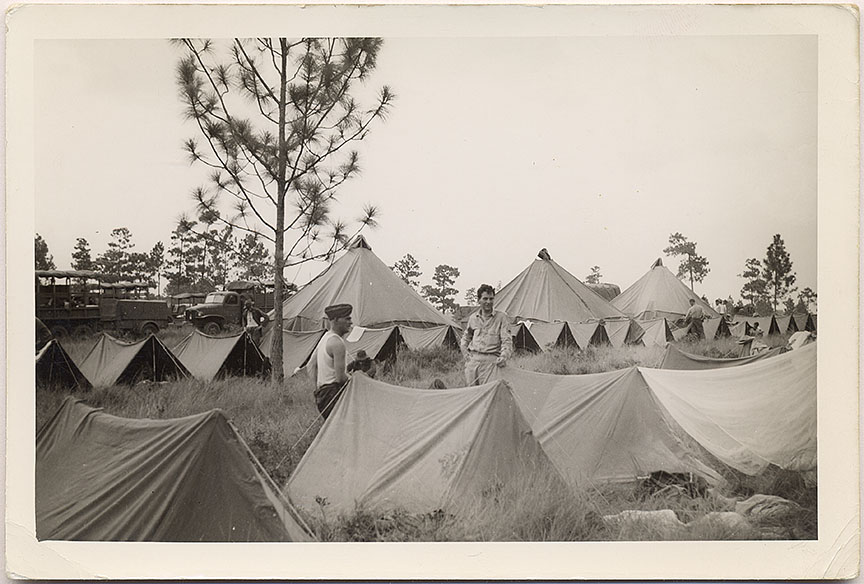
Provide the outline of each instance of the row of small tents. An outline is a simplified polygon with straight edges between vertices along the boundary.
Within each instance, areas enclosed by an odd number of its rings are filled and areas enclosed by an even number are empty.
[[[263,336],[260,349],[245,332],[231,336],[211,337],[196,330],[171,350],[154,335],[138,342],[128,343],[103,334],[78,367],[55,339],[48,343],[36,356],[36,387],[78,389],[119,384],[133,385],[141,380],[160,381],[192,377],[206,381],[232,376],[267,375],[273,328]],[[548,350],[553,347],[568,347],[584,350],[589,346],[664,345],[683,336],[687,329],[672,330],[665,317],[649,321],[613,320],[590,323],[546,322],[520,322],[512,327],[515,348],[532,351]],[[380,361],[393,358],[401,345],[416,350],[442,346],[458,348],[460,330],[449,325],[421,328],[400,325],[377,329],[355,328],[348,337],[348,353],[351,360],[362,350],[370,357]],[[810,315],[782,317],[746,317],[731,326],[722,317],[707,319],[704,324],[706,338],[750,335],[756,322],[768,334],[795,333],[799,324],[807,330]],[[283,331],[283,369],[290,374],[306,363],[323,335],[323,331]]]
[[[512,481],[547,480],[578,492],[612,482],[635,482],[658,471],[696,475],[709,484],[723,483],[723,469],[756,476],[770,466],[809,473],[816,470],[816,345],[703,370],[668,370],[637,367],[597,374],[557,376],[504,367],[498,379],[483,386],[441,390],[423,390],[394,386],[356,374],[282,490],[275,485],[222,412],[215,411],[173,420],[131,420],[112,416],[69,397],[36,437],[36,527],[38,539],[172,541],[306,541],[314,538],[297,510],[319,514],[324,500],[330,517],[357,509],[421,511],[474,509]]]
[[[206,382],[231,376],[246,377],[268,374],[272,331],[264,335],[260,349],[245,331],[231,336],[213,337],[195,330],[171,350],[157,337],[152,335],[141,341],[125,342],[105,334],[101,336],[80,363],[76,364],[56,339],[51,341],[36,354],[36,386],[42,388],[89,389],[94,386],[133,385],[141,381],[161,382],[192,377]],[[347,341],[349,359],[353,359],[361,350],[374,359],[383,360],[393,357],[400,346],[418,350],[438,346],[457,347],[458,343],[457,331],[449,326],[420,329],[404,326],[395,326],[384,329],[356,329]],[[290,373],[305,363],[323,335],[323,331],[302,333],[283,331],[285,370]]]

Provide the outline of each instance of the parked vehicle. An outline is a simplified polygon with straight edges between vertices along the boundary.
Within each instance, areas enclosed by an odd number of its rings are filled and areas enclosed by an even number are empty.
[[[232,281],[225,285],[225,290],[236,292],[242,296],[245,296],[253,299],[256,307],[260,310],[267,312],[273,310],[274,306],[274,281],[261,282],[243,281]]]
[[[118,333],[131,332],[142,334],[155,333],[172,322],[168,304],[163,300],[150,299],[148,289],[153,285],[144,282],[102,283],[104,276],[98,272],[86,270],[36,270],[35,277],[36,315],[51,331],[56,337],[89,335],[99,331],[106,330]]]
[[[175,323],[182,324],[186,320],[185,311],[189,308],[198,304],[204,303],[208,293],[190,292],[184,292],[169,297],[168,301],[172,316],[175,320]]]
[[[206,297],[204,303],[196,305],[186,310],[186,320],[191,323],[198,329],[209,335],[216,335],[229,328],[242,326],[243,297],[239,292],[226,290],[209,293]]]

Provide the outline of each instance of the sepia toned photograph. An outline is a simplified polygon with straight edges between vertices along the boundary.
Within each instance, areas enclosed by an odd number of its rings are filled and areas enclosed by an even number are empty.
[[[857,63],[857,14],[824,6],[765,7],[755,12],[732,6],[554,7],[157,7],[28,7],[10,19],[10,79],[9,153],[7,301],[28,309],[8,320],[26,341],[35,319],[35,369],[22,347],[9,348],[8,377],[21,376],[7,407],[7,477],[16,463],[27,471],[9,489],[28,506],[7,505],[7,572],[24,577],[567,577],[848,577],[857,573],[857,319],[857,143],[843,131],[857,111],[857,83],[837,83]],[[656,542],[736,551],[754,565],[686,568]],[[153,544],[180,544],[180,559],[133,570],[105,557],[104,550],[134,549],[141,559],[156,554]],[[628,568],[605,562],[636,541],[643,545]],[[555,558],[549,565],[497,563],[538,553]],[[413,548],[434,565],[413,564],[400,543],[430,544]],[[32,554],[47,554],[57,565],[21,568]],[[74,34],[56,34],[57,22],[81,17]],[[333,549],[358,563],[326,565]],[[256,550],[282,558],[262,568]],[[384,570],[377,560],[394,554],[399,561]],[[825,114],[825,102],[852,104]],[[574,560],[588,555],[606,568]]]

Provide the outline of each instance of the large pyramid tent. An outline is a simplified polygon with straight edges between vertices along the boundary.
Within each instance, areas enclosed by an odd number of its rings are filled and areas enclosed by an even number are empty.
[[[513,478],[536,476],[542,470],[555,473],[518,408],[508,386],[500,381],[474,387],[432,391],[392,386],[355,373],[337,405],[300,462],[286,486],[292,500],[300,509],[321,510],[316,500],[327,499],[326,512],[334,515],[354,511],[356,504],[371,509],[403,509],[409,512],[426,512],[470,504],[490,489]]]
[[[789,470],[808,471],[816,468],[816,342],[799,349],[736,367],[694,371],[668,370],[639,368],[653,393],[673,419],[693,438],[720,461],[746,474],[758,474],[770,464]]]
[[[352,320],[355,325],[370,328],[380,328],[400,324],[423,328],[444,325],[456,325],[452,320],[435,309],[410,286],[404,282],[374,254],[364,238],[360,235],[343,255],[321,274],[283,304],[284,329],[303,331],[326,329],[324,310],[327,306],[340,303],[347,303],[353,306]]]
[[[246,331],[228,337],[213,337],[196,330],[184,339],[172,351],[194,377],[208,382],[213,380],[231,376],[250,376],[263,375],[267,369],[267,360]]]
[[[604,318],[625,318],[624,314],[555,262],[545,249],[538,254],[538,258],[513,280],[495,294],[495,309],[504,312],[513,319],[549,322],[559,321],[582,322]]]
[[[36,532],[38,540],[191,542],[306,541],[313,539],[290,504],[284,498],[222,412],[216,410],[179,419],[157,420],[117,418],[68,397],[53,418],[39,431],[36,440],[35,499],[36,509]]]
[[[158,382],[189,377],[189,371],[158,338],[152,335],[141,341],[130,343],[122,342],[104,333],[81,363],[80,370],[96,387],[118,384],[132,385],[144,380]]]
[[[612,301],[612,305],[627,315],[639,319],[654,319],[663,317],[675,320],[684,316],[690,307],[689,300],[694,299],[703,309],[707,317],[718,317],[715,311],[684,284],[667,268],[662,263],[662,259],[657,259],[649,271]]]
[[[36,380],[36,387],[42,389],[88,390],[93,386],[81,372],[57,340],[48,341],[37,354],[35,366]]]
[[[689,451],[671,431],[660,406],[652,396],[637,368],[585,375],[548,375],[508,367],[500,370],[499,375],[510,384],[517,401],[541,446],[568,483],[577,488],[597,483],[632,481],[656,471],[675,473],[696,473],[712,483],[721,482],[720,476]]]

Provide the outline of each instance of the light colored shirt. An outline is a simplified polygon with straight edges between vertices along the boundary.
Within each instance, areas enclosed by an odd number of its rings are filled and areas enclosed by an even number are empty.
[[[489,355],[496,355],[507,359],[512,355],[513,349],[509,317],[503,312],[495,311],[488,317],[483,315],[481,309],[470,316],[460,344],[463,353],[472,352]]]
[[[333,356],[329,355],[326,350],[327,344],[330,339],[335,337],[340,342],[344,344],[344,339],[332,331],[327,331],[321,339],[316,348],[315,353],[317,369],[317,386],[320,387],[326,384],[335,383],[340,381],[340,377],[335,369]],[[347,375],[347,367],[341,377],[343,380]]]
[[[255,317],[255,314],[253,310],[246,310],[246,327],[257,327],[258,323]]]
[[[695,304],[689,308],[685,316],[685,321],[699,320],[699,321],[703,320],[705,315],[702,308],[699,304]]]

